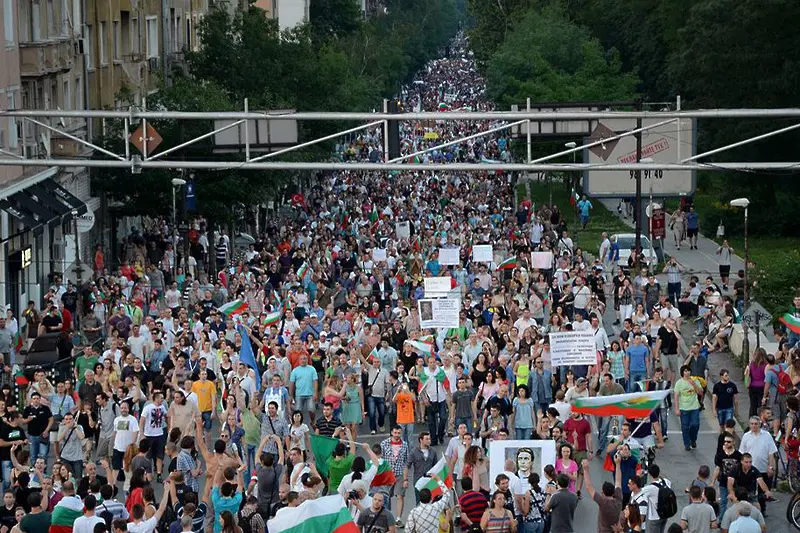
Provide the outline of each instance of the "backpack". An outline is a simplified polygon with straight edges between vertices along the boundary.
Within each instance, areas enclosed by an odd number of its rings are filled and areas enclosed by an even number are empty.
[[[103,519],[109,531],[113,530],[112,529],[112,524],[114,516],[107,508],[104,503],[101,503],[103,510],[99,512],[97,512],[97,516]]]
[[[252,525],[251,520],[255,513],[255,512],[245,517],[240,510],[240,517],[239,515],[238,525],[241,529],[243,533],[253,533]]]
[[[782,365],[777,368],[781,369],[777,372],[773,366],[770,370],[775,374],[777,378],[777,382],[776,386],[778,394],[788,394],[792,390],[793,386],[792,380],[785,368]]]
[[[658,493],[656,510],[660,519],[664,520],[673,517],[677,512],[678,509],[676,493],[668,486],[666,482],[662,480],[662,484],[652,483],[659,488]]]

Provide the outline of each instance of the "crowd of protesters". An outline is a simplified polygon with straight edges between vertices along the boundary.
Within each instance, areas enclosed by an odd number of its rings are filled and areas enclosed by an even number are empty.
[[[6,378],[0,389],[0,459],[4,497],[0,525],[8,531],[39,532],[46,526],[84,531],[262,533],[269,518],[325,493],[344,495],[357,524],[367,533],[382,533],[404,526],[413,533],[448,532],[451,523],[464,531],[569,533],[581,529],[573,520],[578,500],[586,494],[599,505],[598,531],[665,531],[669,518],[688,531],[706,532],[718,522],[724,531],[745,518],[761,524],[774,481],[774,432],[786,421],[783,444],[797,459],[797,399],[788,394],[800,380],[800,356],[786,341],[774,356],[759,351],[748,368],[751,423],[747,434],[734,434],[738,390],[725,371],[712,391],[707,368],[708,353],[724,348],[739,302],[709,280],[691,279],[688,290],[681,290],[681,266],[672,260],[664,268],[670,282],[665,289],[636,259],[618,265],[614,242],[605,237],[593,258],[574,244],[564,216],[555,205],[513,207],[514,178],[506,173],[425,173],[414,171],[413,161],[474,162],[511,159],[510,139],[499,133],[414,155],[441,142],[488,130],[493,123],[447,122],[402,124],[403,154],[412,160],[408,171],[388,173],[339,172],[320,177],[305,194],[293,198],[294,218],[273,219],[252,245],[238,253],[226,235],[213,234],[213,250],[201,222],[189,233],[189,252],[183,260],[163,223],[153,220],[123,242],[121,268],[109,275],[101,249],[96,252],[94,278],[82,291],[57,279],[40,310],[34,301],[17,317],[0,318],[0,350],[6,357]],[[403,110],[492,109],[464,37],[459,35],[443,58],[432,62],[400,95]],[[664,447],[670,409],[679,417],[686,453],[696,449],[701,410],[707,395],[722,430],[716,464],[702,468],[688,492],[692,502],[677,516],[661,506],[670,482],[648,452]],[[574,399],[646,390],[672,390],[661,406],[645,419],[588,418],[569,409]],[[490,480],[487,453],[491,442],[505,439],[556,441],[557,459],[545,468],[545,479],[512,463]],[[78,353],[66,371],[35,373],[18,398],[12,377],[19,347],[46,333],[57,333],[61,360]],[[425,277],[448,277],[461,305],[458,328],[423,329],[416,302],[423,297]],[[549,333],[586,330],[594,335],[598,357],[594,365],[552,366]],[[429,489],[415,490],[415,505],[404,506],[404,495],[434,466],[443,452],[457,489],[436,500]],[[382,145],[381,131],[368,131],[336,146],[338,159],[369,160]],[[311,434],[341,439],[331,457],[313,457]],[[594,486],[588,467],[593,458],[603,462],[611,480]],[[357,455],[359,434],[389,433],[386,439]],[[380,464],[388,464],[396,479],[390,486],[372,486]],[[491,243],[493,261],[474,262],[472,247]],[[439,249],[459,249],[460,265],[441,265]],[[548,268],[534,268],[531,252],[553,252]],[[696,339],[684,340],[680,327],[690,317],[696,324]],[[613,308],[615,332],[603,320]],[[498,268],[513,257],[513,268]]]

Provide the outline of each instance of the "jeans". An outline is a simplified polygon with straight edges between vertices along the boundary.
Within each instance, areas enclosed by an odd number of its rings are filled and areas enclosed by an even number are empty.
[[[680,298],[681,292],[681,282],[675,283],[668,283],[667,285],[668,299],[672,302],[673,306],[677,306]]]
[[[378,426],[383,427],[385,422],[385,400],[383,397],[367,396],[367,404],[370,429],[372,431],[377,431]]]
[[[201,412],[201,417],[203,425],[203,427],[206,431],[210,431],[212,426],[212,411],[208,411],[206,412]]]
[[[651,520],[647,519],[646,528],[647,533],[663,533],[666,525],[666,519],[661,519]]]
[[[402,431],[402,440],[406,442],[410,447],[411,441],[410,439],[413,434],[414,436],[415,424],[400,424]]]
[[[627,392],[634,392],[634,388],[636,384],[636,382],[641,381],[646,379],[647,377],[646,371],[635,371],[631,370],[629,374],[628,387]]]
[[[2,470],[2,488],[4,494],[11,486],[11,481],[12,475],[13,465],[12,461],[8,460],[9,461],[3,461],[0,463],[0,467]]]
[[[608,435],[615,417],[621,424],[621,417],[606,416],[608,417],[598,417],[598,449],[604,452],[608,444]],[[618,427],[622,427],[618,425]]]
[[[246,455],[247,459],[247,464],[248,468],[251,473],[257,471],[257,466],[255,454],[257,450],[257,446],[248,444],[246,445],[247,451]]]
[[[430,434],[433,446],[438,445],[439,442],[444,442],[445,427],[447,422],[447,407],[446,402],[431,402],[427,409],[427,415]]]
[[[473,424],[472,417],[457,417],[455,420],[455,428],[457,429],[462,423],[466,425],[468,434],[473,432]]]
[[[680,410],[681,428],[684,446],[685,448],[689,448],[694,443],[696,443],[700,424],[699,417],[699,409],[695,409],[691,410]]]
[[[657,413],[659,422],[661,428],[662,436],[665,440],[667,438],[668,424],[668,409],[664,407],[660,407],[662,408],[657,409]]]
[[[800,343],[800,334],[792,332],[793,331],[789,330],[788,335],[788,343],[790,347],[791,348],[795,346],[799,343]]]
[[[734,408],[729,408],[727,409],[717,409],[717,419],[719,424],[721,428],[723,428],[727,420],[733,419],[734,415]]]
[[[515,428],[515,440],[530,440],[532,433],[532,428]]]
[[[523,528],[522,533],[542,533],[544,528],[544,521],[540,521],[536,522],[531,521],[529,522],[523,522]]]
[[[724,516],[728,503],[728,489],[726,484],[720,482],[719,487],[719,491],[720,503],[719,501],[720,509],[720,516]]]
[[[44,438],[37,436],[29,435],[28,439],[30,443],[30,457],[35,461],[36,458],[41,457],[46,459],[49,452],[49,436]]]
[[[83,472],[83,462],[79,460],[77,461],[70,461],[62,458],[61,462],[69,467],[72,472],[74,479],[81,479]]]

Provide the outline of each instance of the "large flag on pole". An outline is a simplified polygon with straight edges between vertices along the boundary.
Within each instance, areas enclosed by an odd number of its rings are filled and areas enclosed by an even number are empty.
[[[338,444],[340,440],[329,437],[312,433],[310,435],[310,442],[317,469],[323,476],[328,477],[328,467],[329,461],[332,456],[334,450]]]
[[[341,495],[337,494],[311,500],[307,500],[295,508],[288,507],[279,510],[275,517],[268,521],[268,532],[273,533],[359,533],[359,529],[353,520],[345,501]]]
[[[798,318],[792,314],[786,313],[781,316],[778,320],[782,323],[791,331],[795,333],[800,334],[800,318]]]
[[[247,303],[240,299],[238,299],[222,305],[218,309],[219,311],[229,317],[247,311],[248,307]]]
[[[248,365],[254,370],[256,385],[256,390],[260,390],[261,385],[259,369],[256,362],[252,346],[247,332],[244,327],[245,326],[240,325],[237,327],[242,339],[242,344],[239,356],[240,363],[241,362]]]
[[[453,479],[445,457],[444,456],[427,472],[426,476],[422,477],[415,485],[415,487],[418,491],[426,488],[430,490],[433,498],[442,495],[442,491],[437,481],[428,476],[435,474],[439,476],[447,488],[452,489],[453,485]]]
[[[416,341],[412,340],[406,340],[405,343],[411,345],[415,350],[423,355],[423,356],[428,357],[432,355],[433,349],[432,345],[425,342]]]
[[[670,389],[657,391],[581,398],[575,399],[570,405],[573,412],[603,417],[608,416],[623,416],[627,418],[641,418],[649,416],[652,411],[659,407],[670,392]]]

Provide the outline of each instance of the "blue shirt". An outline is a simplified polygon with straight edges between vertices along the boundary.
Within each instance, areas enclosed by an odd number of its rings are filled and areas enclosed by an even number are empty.
[[[629,358],[629,370],[632,372],[643,372],[646,370],[645,359],[649,352],[648,348],[642,344],[636,345],[632,344],[628,348],[626,352]]]
[[[589,216],[589,212],[592,207],[592,205],[590,201],[586,200],[580,200],[577,205],[580,211],[581,216]]]
[[[788,368],[788,364],[782,363],[777,365],[773,365],[770,369],[765,372],[765,386],[769,386],[769,393],[771,398],[773,398],[777,395],[778,375],[782,370],[786,372]]]
[[[242,493],[238,490],[233,497],[222,497],[219,487],[213,487],[211,495],[211,499],[215,515],[214,524],[214,533],[221,533],[221,525],[219,517],[226,510],[230,512],[233,516],[237,516],[242,499]]]
[[[689,212],[687,215],[687,229],[697,229],[698,227],[698,222],[699,218],[697,213],[695,212]]]
[[[313,396],[314,392],[314,381],[318,380],[317,371],[310,365],[299,366],[292,370],[290,377],[290,382],[295,383],[295,397],[308,396]]]

